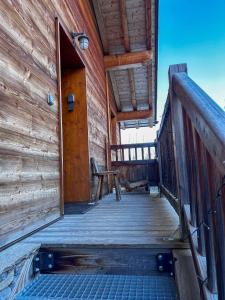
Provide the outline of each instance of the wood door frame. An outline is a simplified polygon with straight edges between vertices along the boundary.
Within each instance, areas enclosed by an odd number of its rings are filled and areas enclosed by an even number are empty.
[[[64,215],[64,172],[63,174],[64,170],[63,143],[63,126],[62,119],[63,115],[62,110],[62,85],[61,80],[62,82],[61,71],[61,47],[60,40],[61,42],[60,34],[60,30],[63,30],[64,33],[67,37],[72,46],[74,47],[72,38],[69,32],[66,28],[61,19],[57,16],[55,19],[56,37],[56,62],[57,82],[58,102],[59,134],[59,161],[60,167],[59,165],[60,177],[60,216]],[[83,59],[79,50],[74,48],[74,49],[79,57],[84,66],[85,67],[86,67],[85,63]]]

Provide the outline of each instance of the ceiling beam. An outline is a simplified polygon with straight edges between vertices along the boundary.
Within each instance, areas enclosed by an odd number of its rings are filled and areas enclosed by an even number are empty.
[[[134,110],[137,110],[137,104],[136,95],[135,86],[134,73],[132,69],[129,69],[128,72],[129,82],[131,90],[131,99],[132,105]]]
[[[152,51],[139,51],[137,52],[129,52],[124,54],[104,56],[104,61],[105,69],[108,70],[118,70],[131,68],[143,66],[151,61],[152,57]]]
[[[146,32],[146,43],[147,49],[151,49],[151,1],[147,0],[145,0],[145,16]]]
[[[130,52],[130,44],[128,26],[127,16],[126,7],[126,0],[121,0],[119,1],[120,5],[120,14],[122,26],[123,35],[124,43],[124,47],[126,52]],[[135,85],[134,75],[133,68],[129,68],[131,69],[128,69],[128,75],[130,87],[131,97],[131,102],[134,111],[137,110],[136,92]]]
[[[117,120],[118,122],[123,121],[135,120],[144,119],[150,118],[152,115],[152,110],[145,110],[143,111],[139,111],[123,112],[119,112],[117,115]]]
[[[122,27],[124,43],[124,47],[126,52],[130,52],[130,44],[129,37],[128,26],[127,17],[126,6],[126,2],[125,0],[121,0],[119,1],[120,9],[120,15]]]
[[[109,76],[111,81],[113,91],[115,102],[116,102],[117,110],[120,111],[121,109],[119,94],[117,86],[117,83],[114,75],[113,72],[109,72]]]

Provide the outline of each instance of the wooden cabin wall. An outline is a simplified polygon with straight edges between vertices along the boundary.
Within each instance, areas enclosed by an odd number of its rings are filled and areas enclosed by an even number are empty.
[[[106,87],[102,51],[97,31],[88,2],[84,0],[67,0],[63,1],[53,0],[13,0],[2,0],[0,11],[0,110],[0,214],[0,246],[10,242],[60,216],[59,127],[57,90],[55,17],[59,17],[67,31],[85,31],[90,38],[90,48],[81,54],[86,66],[86,79],[88,106],[89,156],[94,156],[100,165],[105,166],[105,143],[107,136]],[[48,92],[56,97],[56,102],[51,108],[47,103]]]
[[[68,3],[70,6],[72,14],[77,21],[75,25],[75,31],[83,31],[90,37],[90,45],[89,50],[84,53],[83,58],[85,60],[87,79],[87,94],[88,116],[89,151],[89,158],[94,157],[100,169],[106,169],[106,140],[108,142],[107,113],[106,77],[103,60],[103,54],[101,44],[96,26],[91,9],[89,5],[89,1],[77,0],[79,1],[69,0]],[[90,176],[91,186],[90,197],[94,197],[97,184],[96,177]],[[106,183],[103,191],[107,193]],[[80,14],[78,18],[78,11],[80,11]],[[91,168],[90,170],[90,174],[91,176]]]

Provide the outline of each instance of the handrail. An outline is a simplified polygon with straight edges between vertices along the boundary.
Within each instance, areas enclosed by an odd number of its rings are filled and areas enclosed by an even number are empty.
[[[218,299],[225,300],[225,189],[225,113],[193,80],[188,77],[186,64],[169,66],[169,79],[170,83],[169,96],[167,107],[170,111],[173,150],[176,175],[177,194],[179,201],[179,212],[182,238],[189,237],[190,240],[198,278],[202,278],[201,288],[205,299],[208,299],[209,292],[214,293],[218,292]],[[169,134],[166,125],[168,118],[164,117],[158,135],[158,145],[166,144]],[[163,159],[167,162],[161,165],[161,173],[168,172],[168,155],[158,149],[159,160]],[[202,259],[199,263],[199,257],[205,257],[207,274],[202,267]],[[172,192],[170,186],[168,192]]]
[[[156,145],[156,143],[154,142],[150,143],[140,143],[128,144],[112,145],[111,144],[111,149],[115,150],[115,149],[136,148],[152,147],[155,147]]]
[[[156,152],[155,150],[157,145],[156,143],[137,143],[135,144],[128,144],[112,145],[110,146],[111,152],[111,161],[114,162],[137,162],[150,160],[153,158],[155,158]],[[152,149],[154,149],[154,154],[152,153]],[[139,152],[138,154],[138,150],[140,150]]]
[[[175,93],[184,107],[195,128],[200,136],[203,142],[207,149],[214,158],[218,168],[225,174],[225,114],[223,110],[218,106],[214,100],[207,95],[194,81],[190,79],[186,73],[179,73],[173,75],[172,80],[173,89]]]

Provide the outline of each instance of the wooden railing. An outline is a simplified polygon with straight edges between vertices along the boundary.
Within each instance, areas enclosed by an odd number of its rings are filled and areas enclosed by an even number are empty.
[[[169,70],[170,89],[169,90],[169,103],[171,111],[171,115],[177,187],[177,194],[179,201],[179,210],[182,236],[184,239],[189,237],[196,268],[201,289],[205,299],[209,299],[210,293],[218,293],[218,299],[225,300],[225,177],[225,113],[199,86],[188,77],[187,72],[187,66],[185,64],[171,66]],[[169,172],[165,169],[169,165],[169,161],[165,164],[161,164],[162,172]],[[165,137],[161,136],[161,144]],[[173,189],[169,192],[173,193]]]
[[[159,166],[159,170],[160,184],[159,182],[160,191],[165,194],[170,202],[177,212],[179,212],[178,194],[177,189],[176,172],[174,151],[173,136],[172,130],[171,111],[169,100],[168,96],[165,106],[160,128],[157,134],[157,147]]]
[[[135,183],[134,182],[148,181],[149,186],[154,186],[158,185],[159,180],[158,171],[158,163],[156,157],[156,151],[157,143],[140,143],[138,144],[132,144],[112,145],[110,146],[111,152],[111,164],[112,168],[119,170],[120,174],[119,176],[122,187],[125,182]]]
[[[121,161],[132,162],[137,161],[145,163],[147,161],[153,159],[155,159],[156,155],[156,143],[139,143],[135,144],[127,144],[115,145],[111,145],[111,158],[112,162],[117,162]]]

